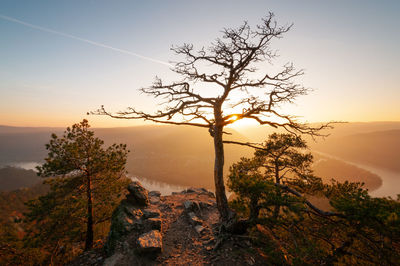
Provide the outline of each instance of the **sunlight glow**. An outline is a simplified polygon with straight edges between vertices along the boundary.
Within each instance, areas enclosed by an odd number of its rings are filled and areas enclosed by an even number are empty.
[[[237,117],[234,117],[236,118],[231,120],[236,120],[235,122],[229,125],[228,126],[228,127],[237,128],[249,126],[259,125],[258,124],[255,120],[251,119],[243,119],[237,120]]]
[[[239,117],[235,115],[231,117],[230,121],[236,121],[238,118]]]

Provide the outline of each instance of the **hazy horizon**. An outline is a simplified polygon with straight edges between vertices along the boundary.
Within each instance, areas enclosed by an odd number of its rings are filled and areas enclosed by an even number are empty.
[[[32,126],[24,125],[16,125],[0,124],[0,127],[4,127],[27,128],[55,128],[63,130],[67,127],[71,126],[76,123],[80,122],[85,119],[91,122],[91,116],[85,117],[70,124],[61,125],[57,126],[45,125]],[[175,125],[170,125],[151,122],[145,122],[141,123],[133,123],[133,125],[123,125],[117,126],[119,125],[103,126],[92,126],[93,129],[122,128],[136,127],[145,126],[173,126]],[[380,123],[400,123],[400,120],[383,120],[379,121],[338,121],[344,124],[357,124]],[[275,129],[267,125],[260,125],[256,123],[252,123],[240,124],[233,123],[227,127],[232,129],[239,128],[250,128],[259,126],[259,127]],[[332,121],[311,121],[313,122],[308,121],[307,123],[314,124],[319,124],[331,122]],[[179,126],[182,127],[189,127],[187,126]]]

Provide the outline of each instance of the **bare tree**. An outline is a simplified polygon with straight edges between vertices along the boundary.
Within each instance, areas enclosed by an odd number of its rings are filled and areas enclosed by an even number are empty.
[[[193,126],[207,128],[214,141],[215,156],[214,175],[217,205],[222,221],[227,221],[232,217],[228,205],[223,177],[224,153],[224,142],[245,145],[251,144],[223,140],[224,127],[242,119],[251,119],[256,121],[261,125],[268,125],[276,128],[281,127],[292,133],[309,134],[314,136],[319,135],[318,131],[330,125],[315,127],[300,123],[293,116],[282,113],[279,107],[285,103],[292,103],[298,96],[307,94],[308,89],[293,82],[296,77],[303,75],[303,71],[295,69],[292,64],[286,64],[276,73],[265,73],[265,67],[260,68],[262,62],[271,65],[277,54],[270,46],[272,40],[281,38],[292,26],[277,26],[273,13],[269,13],[258,26],[252,29],[246,21],[239,28],[226,28],[222,30],[222,38],[218,38],[206,48],[196,51],[191,43],[170,48],[179,56],[184,56],[183,60],[174,64],[171,70],[183,77],[180,81],[165,85],[157,76],[151,87],[139,89],[142,93],[165,100],[162,105],[166,108],[151,114],[137,110],[131,107],[124,111],[113,113],[108,112],[103,105],[99,110],[91,113],[106,115],[116,118],[129,119],[143,119],[158,123]]]

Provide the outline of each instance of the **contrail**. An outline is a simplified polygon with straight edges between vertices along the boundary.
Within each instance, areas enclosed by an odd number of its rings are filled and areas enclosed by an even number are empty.
[[[145,56],[129,51],[117,48],[101,43],[82,38],[76,36],[61,32],[46,28],[36,25],[25,22],[11,17],[5,16],[0,14],[0,18],[9,21],[23,25],[28,27],[46,32],[54,34],[73,39],[88,43],[96,46],[109,49],[115,51],[133,56],[139,58],[157,63],[168,66],[168,67],[172,67],[172,65],[166,62]]]

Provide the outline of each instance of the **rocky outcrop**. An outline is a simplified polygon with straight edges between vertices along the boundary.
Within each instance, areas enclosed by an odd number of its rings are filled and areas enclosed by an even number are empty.
[[[109,256],[113,255],[117,246],[125,247],[123,249],[149,253],[152,252],[160,252],[162,248],[162,238],[160,232],[162,223],[160,210],[154,206],[150,205],[149,194],[153,197],[161,196],[159,192],[153,192],[149,193],[138,181],[136,181],[129,184],[126,199],[122,200],[120,205],[115,210],[112,215],[110,231],[105,246],[105,251],[108,257]]]
[[[88,265],[104,266],[157,265],[270,265],[263,256],[257,255],[258,249],[253,248],[252,243],[247,238],[223,235],[224,242],[219,236],[220,228],[218,211],[213,193],[204,189],[192,188],[166,196],[161,196],[159,192],[154,191],[148,192],[136,182],[130,186],[129,193],[113,213],[111,228],[106,245],[107,255],[102,249],[94,250],[80,254],[69,266]]]

